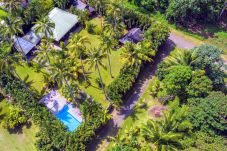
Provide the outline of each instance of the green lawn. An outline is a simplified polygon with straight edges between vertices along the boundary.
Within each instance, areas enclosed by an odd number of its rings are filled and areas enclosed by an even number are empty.
[[[215,36],[213,38],[209,38],[206,42],[214,45],[219,47],[219,48],[223,49],[223,50],[226,56],[227,52],[227,31],[223,31],[215,33]]]
[[[96,80],[98,77],[98,73],[93,68],[93,70],[89,72],[92,72],[89,77],[93,86],[90,86],[86,88],[83,85],[83,89],[91,96],[97,101],[102,104],[103,107],[108,107],[109,103],[109,102],[105,100],[103,93],[103,91],[99,88],[98,87]],[[123,67],[123,63],[119,60],[121,60],[120,57],[121,50],[116,50],[114,51],[113,51],[110,57],[112,70],[112,73],[114,77],[118,76],[119,73],[121,68]],[[83,29],[79,34],[83,36],[87,36],[91,44],[88,48],[97,48],[99,47],[101,42],[98,35],[89,34],[86,29]],[[102,78],[103,78],[104,85],[107,86],[115,79],[110,77],[108,66],[108,60],[106,59],[103,61],[107,68],[107,70],[100,68]],[[101,21],[99,18],[95,18],[89,22],[95,25],[100,29],[101,27]]]
[[[28,77],[28,78],[27,82],[31,82],[31,87],[38,91],[39,92],[41,92],[43,88],[44,84],[43,79],[43,74],[41,73],[37,73],[32,67],[28,67],[25,63],[23,66],[14,66],[16,67],[16,71],[18,75],[19,75],[22,80],[23,80]]]
[[[0,128],[0,150],[3,151],[36,151],[35,142],[36,140],[35,135],[38,130],[39,129],[35,126],[33,125],[29,128],[24,127],[22,130],[22,133],[17,134],[13,133],[11,134],[6,130],[1,127]],[[7,114],[10,104],[5,101],[5,100],[0,102],[0,108],[2,109],[0,112],[1,117],[5,114]]]
[[[140,99],[134,109],[133,113],[128,117],[126,119],[122,125],[119,131],[118,130],[118,135],[120,136],[124,136],[127,131],[138,126],[139,127],[143,124],[150,118],[151,118],[148,113],[149,109],[154,106],[157,105],[161,105],[158,101],[158,100],[153,98],[150,94],[150,93],[149,89],[147,89],[144,94]],[[111,148],[113,144],[114,143],[110,143],[107,148],[106,150]],[[140,107],[143,103],[146,103],[146,107]],[[151,82],[150,86],[152,84]]]

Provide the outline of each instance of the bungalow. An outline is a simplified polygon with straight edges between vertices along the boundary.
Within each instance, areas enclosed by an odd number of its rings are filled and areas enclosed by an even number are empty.
[[[78,23],[78,16],[77,16],[65,11],[58,8],[54,8],[48,15],[49,19],[55,24],[55,28],[52,31],[53,33],[53,37],[52,37],[57,43]],[[15,44],[14,45],[19,52],[23,51],[26,56],[40,41],[43,35],[42,33],[38,34],[35,33],[34,29],[36,25],[34,25],[30,31],[24,37],[20,38],[17,39],[19,40],[15,40]]]
[[[130,30],[129,30],[127,34],[122,38],[118,41],[122,44],[125,44],[126,42],[137,43],[143,40],[144,39],[143,36],[143,32],[139,29],[141,28],[134,28]]]
[[[79,21],[79,20],[78,16],[75,15],[65,11],[58,8],[54,8],[48,15],[48,16],[53,23],[55,24],[55,28],[53,30],[53,39],[57,42],[58,42],[73,28]]]
[[[79,10],[87,10],[90,14],[90,15],[94,13],[95,11],[95,9],[87,4],[83,2],[80,0],[74,0],[73,3],[74,6]]]

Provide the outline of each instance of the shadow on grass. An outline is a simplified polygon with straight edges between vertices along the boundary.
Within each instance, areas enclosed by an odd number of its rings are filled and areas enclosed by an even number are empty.
[[[32,124],[32,122],[30,121],[25,122],[27,123],[18,126],[12,129],[7,129],[10,134],[23,134],[23,129],[24,125],[27,129],[31,128]]]

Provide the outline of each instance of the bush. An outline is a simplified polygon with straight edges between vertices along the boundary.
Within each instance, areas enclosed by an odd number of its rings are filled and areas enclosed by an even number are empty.
[[[171,21],[185,23],[185,21],[189,21],[186,23],[192,23],[193,21],[198,22],[206,22],[215,21],[217,20],[222,9],[224,5],[225,0],[213,1],[215,0],[171,0],[168,2],[170,2],[169,6],[167,10],[167,15],[166,13],[167,18]]]
[[[96,26],[97,25],[91,24],[93,23],[88,22],[86,25],[87,32],[91,34],[95,34],[94,28],[95,30]]]
[[[3,118],[2,123],[3,128],[10,129],[16,129],[14,128],[19,127],[21,126],[27,122],[28,118],[25,116],[24,111],[17,107],[10,107],[9,110],[9,114],[5,115],[7,116]]]
[[[121,70],[119,75],[107,88],[107,94],[108,96],[114,104],[119,105],[121,105],[123,103],[123,99],[122,101],[124,95],[132,86],[136,79],[138,75],[140,70],[140,66],[133,66],[131,67],[125,67]]]
[[[169,69],[169,72],[165,77],[163,81],[164,87],[169,95],[177,96],[181,98],[181,99],[186,97],[186,92],[185,92],[186,87],[190,82],[192,76],[192,72],[191,68],[187,66],[183,66],[179,65],[180,66],[173,66],[173,67]]]
[[[190,111],[188,115],[188,117],[191,122],[196,130],[210,133],[211,134],[225,134],[227,131],[227,126],[226,128],[227,120],[226,122],[227,116],[227,96],[224,94],[220,92],[212,92],[208,97],[204,98],[197,98],[189,99],[189,103]]]

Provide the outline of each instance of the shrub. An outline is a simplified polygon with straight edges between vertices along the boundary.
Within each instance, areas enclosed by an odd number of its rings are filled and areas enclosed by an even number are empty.
[[[108,97],[112,100],[114,104],[119,105],[121,105],[123,102],[123,97],[126,92],[131,88],[136,79],[138,75],[140,70],[140,66],[133,66],[131,67],[125,67],[121,70],[119,75],[107,88],[107,93]]]
[[[19,127],[27,122],[28,118],[25,116],[24,111],[17,107],[10,107],[9,110],[9,114],[5,115],[7,116],[3,118],[2,123],[3,128],[9,129],[13,129],[17,127]]]
[[[189,83],[191,79],[192,75],[192,71],[190,67],[186,66],[182,66],[180,65],[178,66],[173,66],[173,67],[169,69],[169,72],[165,77],[163,81],[164,87],[169,95],[177,96],[181,98],[185,98],[186,95],[185,88]]]
[[[208,97],[204,98],[197,98],[189,99],[189,103],[190,111],[188,115],[188,117],[191,122],[196,130],[210,133],[211,134],[223,134],[227,132],[227,126],[226,128],[227,120],[226,122],[227,116],[227,96],[224,94],[220,92],[212,92]]]
[[[91,34],[95,34],[94,28],[95,30],[96,26],[97,25],[91,24],[93,23],[88,22],[86,25],[87,32]]]

